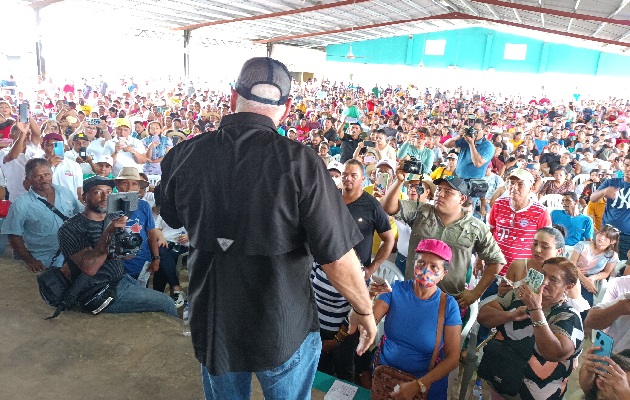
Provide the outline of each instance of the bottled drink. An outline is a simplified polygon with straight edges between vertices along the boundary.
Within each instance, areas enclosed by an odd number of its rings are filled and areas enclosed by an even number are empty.
[[[178,253],[181,252],[181,248],[182,246],[179,241],[186,233],[186,231],[184,230],[182,230],[178,238],[178,240],[174,245],[172,250]]]
[[[150,263],[148,260],[144,265],[139,275],[137,280],[138,280],[139,285],[146,288],[151,274],[148,270]]]
[[[475,384],[475,386],[472,391],[472,399],[475,400],[483,400],[483,398],[481,382],[480,380],[477,380]]]
[[[186,336],[190,336],[191,334],[189,322],[189,306],[188,302],[185,302],[185,304],[183,314],[183,335]]]

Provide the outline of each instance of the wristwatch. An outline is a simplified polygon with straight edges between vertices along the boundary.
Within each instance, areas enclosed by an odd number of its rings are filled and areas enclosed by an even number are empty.
[[[160,260],[160,256],[159,255],[155,256],[157,255],[152,255],[151,258],[152,261],[159,260]]]
[[[427,388],[426,387],[422,382],[420,379],[416,380],[416,381],[420,387],[420,392],[423,394],[427,392]]]

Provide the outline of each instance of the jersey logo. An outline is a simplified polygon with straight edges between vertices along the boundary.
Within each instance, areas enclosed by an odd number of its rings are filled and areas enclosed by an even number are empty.
[[[621,209],[626,208],[630,208],[630,190],[623,188],[625,189],[620,189],[617,194],[617,195],[611,205],[611,207]]]
[[[219,244],[223,251],[225,251],[231,246],[234,241],[234,240],[223,238],[217,238],[217,240]]]
[[[129,227],[129,230],[133,233],[139,234],[142,230],[142,226],[137,222],[135,224]]]

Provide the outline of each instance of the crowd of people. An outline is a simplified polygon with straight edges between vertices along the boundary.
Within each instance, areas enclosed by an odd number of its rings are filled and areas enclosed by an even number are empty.
[[[186,300],[175,269],[179,256],[189,251],[196,265],[209,266],[211,277],[191,266],[191,306],[193,342],[203,370],[205,397],[213,399],[240,382],[217,379],[224,372],[266,370],[282,364],[309,340],[322,342],[313,368],[371,388],[373,369],[383,364],[412,374],[418,381],[398,386],[390,398],[447,399],[447,375],[458,366],[462,322],[469,318],[469,305],[482,301],[478,321],[484,328],[495,328],[502,347],[516,341],[528,363],[514,394],[491,382],[492,398],[559,399],[564,396],[569,375],[576,367],[587,327],[604,330],[615,339],[615,354],[601,359],[590,349],[579,377],[585,393],[608,399],[630,392],[628,372],[630,275],[611,280],[600,304],[595,300],[620,260],[627,260],[630,249],[630,163],[629,144],[630,102],[614,98],[565,101],[497,95],[460,87],[448,90],[410,85],[362,87],[329,81],[286,82],[265,76],[274,90],[260,92],[243,71],[231,91],[178,84],[163,90],[149,90],[130,79],[114,87],[103,81],[53,86],[25,94],[15,82],[0,101],[0,163],[6,200],[11,202],[0,231],[15,255],[32,272],[61,267],[73,281],[82,273],[91,277],[92,290],[109,283],[117,293],[105,312],[160,311],[175,316]],[[278,294],[290,299],[301,314],[297,326],[285,319],[255,340],[229,341],[223,350],[203,330],[211,324],[220,336],[243,328],[242,324],[218,322],[217,310],[207,315],[210,301],[226,313],[264,324],[252,301],[279,301]],[[116,228],[141,235],[143,247],[133,259],[112,259],[108,246]],[[107,216],[107,197],[114,192],[139,192],[139,208],[128,215],[114,218]],[[296,239],[280,240],[291,232],[308,243],[315,260],[307,271],[269,273],[282,265],[304,265]],[[391,285],[371,277],[388,258],[406,279]],[[245,362],[250,348],[268,345],[283,329],[298,336]],[[385,335],[374,351],[367,350],[361,332],[372,337],[372,324],[384,318]],[[362,273],[349,283],[334,268],[340,263],[345,266],[360,265]],[[146,263],[154,275],[153,290],[135,284]],[[532,270],[545,276],[538,292],[524,283]],[[252,296],[254,281],[271,285],[272,297]],[[316,311],[300,295],[303,291],[314,292]],[[251,63],[244,67],[281,70],[281,66]],[[295,294],[281,282],[305,282]],[[218,265],[242,271],[235,275],[215,271]],[[208,298],[216,284],[225,285],[225,293]],[[606,360],[608,376],[592,362]],[[291,319],[280,306],[268,312]],[[436,322],[443,324],[442,337],[435,337]],[[149,185],[149,177],[162,182],[157,189]],[[95,309],[85,302],[78,307],[91,313]],[[299,224],[287,216],[299,212]],[[365,309],[368,293],[374,309]],[[264,254],[265,262],[250,259]],[[432,356],[438,343],[437,364]],[[213,224],[201,225],[211,215]]]

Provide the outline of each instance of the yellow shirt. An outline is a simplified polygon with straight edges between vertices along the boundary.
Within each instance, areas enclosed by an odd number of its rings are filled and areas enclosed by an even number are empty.
[[[377,253],[380,246],[382,242],[378,233],[374,233],[372,253],[374,254]],[[389,216],[389,221],[392,229],[392,233],[394,234],[396,241],[397,237],[398,230],[397,226],[393,217]],[[367,193],[373,196],[374,194],[374,185],[367,185],[363,190]],[[404,193],[400,192],[399,199],[402,200],[406,200],[407,196]]]
[[[446,170],[446,167],[438,167],[430,174],[431,180],[435,180],[442,177],[450,176],[454,174],[454,171],[450,171]]]

